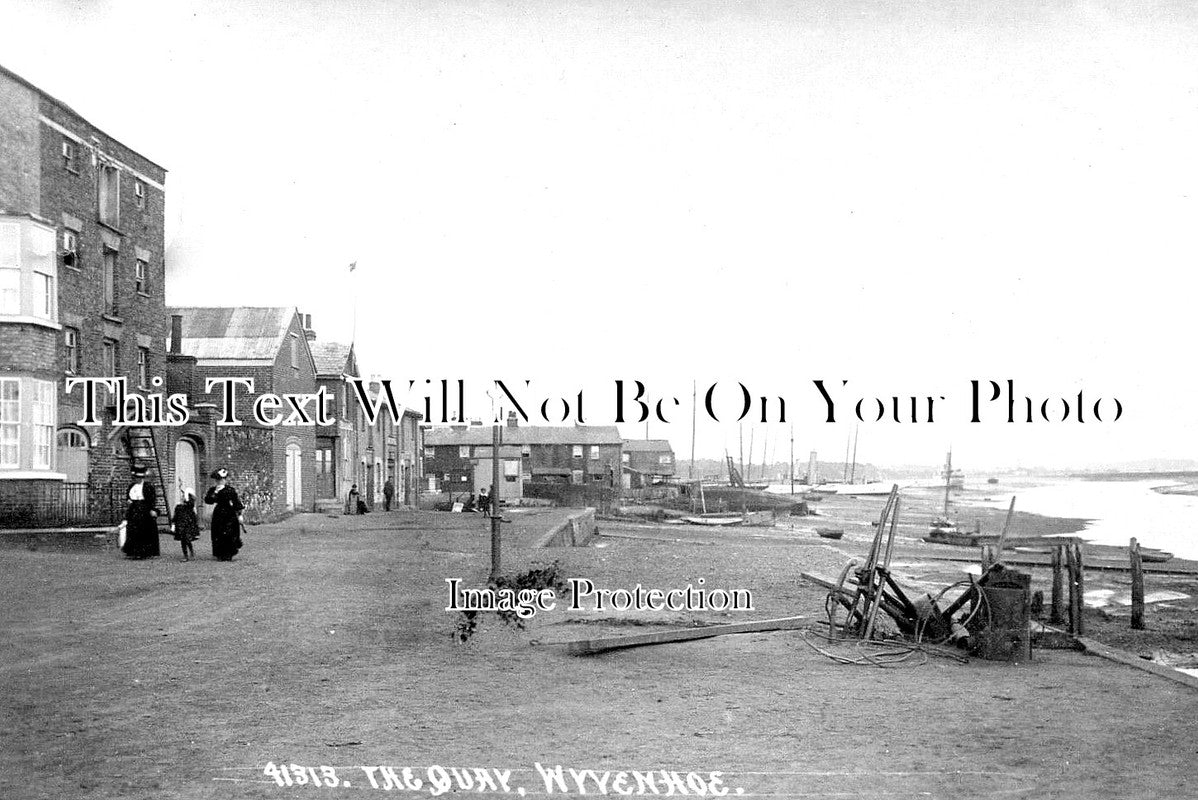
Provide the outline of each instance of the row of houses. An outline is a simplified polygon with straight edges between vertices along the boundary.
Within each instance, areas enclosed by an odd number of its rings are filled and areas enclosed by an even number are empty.
[[[345,379],[361,375],[352,346],[317,341],[309,319],[293,308],[167,308],[164,239],[166,169],[90,123],[72,108],[0,66],[0,520],[7,524],[100,521],[120,512],[133,465],[146,466],[172,505],[183,487],[201,490],[211,469],[226,465],[253,512],[261,515],[340,504],[354,482],[368,501],[381,498],[384,483],[391,479],[400,501],[414,502],[420,473],[418,415],[410,411],[395,425],[387,416],[369,427],[346,391]],[[202,402],[207,377],[253,377],[256,392],[313,393],[322,385],[338,399],[335,425],[277,428],[258,425],[243,407],[241,427],[217,426],[217,403]],[[67,388],[71,377],[123,377],[132,393],[187,393],[193,418],[185,425],[158,428],[118,423],[116,403],[106,395],[96,425],[85,425],[85,391]]]
[[[64,103],[0,66],[0,520],[9,525],[109,521],[121,512],[132,466],[146,466],[172,507],[185,487],[201,491],[212,468],[226,466],[254,515],[268,516],[288,511],[341,506],[354,483],[367,503],[381,501],[384,483],[391,480],[398,502],[415,505],[419,491],[475,492],[491,485],[491,427],[476,424],[422,429],[419,415],[408,409],[397,423],[385,414],[371,426],[346,381],[363,376],[353,345],[318,340],[310,317],[292,308],[167,307],[164,221],[166,169],[98,128]],[[555,486],[635,488],[673,476],[673,454],[664,440],[622,441],[616,427],[519,427],[512,416],[503,430],[501,495],[516,498]],[[238,411],[242,426],[216,425],[221,405],[204,390],[207,378],[253,378],[255,394],[311,394],[321,387],[335,400],[331,425],[274,428],[256,423],[244,393]],[[96,424],[85,424],[85,391],[68,389],[70,378],[123,377],[132,393],[187,394],[192,415],[184,426],[155,427],[121,423],[115,400],[105,397]]]

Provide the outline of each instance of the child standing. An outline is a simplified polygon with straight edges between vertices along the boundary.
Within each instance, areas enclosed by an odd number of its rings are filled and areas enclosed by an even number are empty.
[[[194,548],[192,542],[199,537],[198,522],[195,509],[196,498],[193,490],[184,488],[180,502],[174,509],[172,529],[174,533],[174,538],[180,542],[185,562],[194,558]]]

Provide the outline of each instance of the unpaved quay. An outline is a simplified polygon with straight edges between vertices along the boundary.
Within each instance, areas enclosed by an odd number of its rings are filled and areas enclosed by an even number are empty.
[[[446,577],[482,587],[490,563],[486,522],[477,517],[405,511],[351,518],[310,515],[250,529],[241,555],[232,563],[215,562],[201,539],[198,562],[182,563],[166,538],[161,559],[131,563],[107,548],[0,541],[0,798],[221,798],[366,797],[389,791],[431,797],[443,772],[446,793],[504,795],[498,776],[515,795],[620,794],[631,786],[636,794],[673,794],[762,797],[1198,797],[1194,773],[1198,736],[1198,692],[1133,669],[1076,653],[1038,650],[1032,663],[1014,665],[913,658],[895,670],[838,664],[813,650],[800,631],[740,635],[577,658],[562,654],[551,642],[666,626],[822,613],[823,592],[796,579],[802,570],[836,574],[845,557],[810,539],[721,535],[682,541],[603,537],[593,547],[532,551],[528,545],[563,517],[564,511],[514,512],[504,529],[506,574],[559,560],[562,573],[607,588],[698,586],[750,589],[753,612],[543,612],[522,632],[487,616],[466,645],[454,641],[456,614],[446,613]],[[562,784],[543,777],[561,767]],[[477,781],[481,769],[495,785]]]

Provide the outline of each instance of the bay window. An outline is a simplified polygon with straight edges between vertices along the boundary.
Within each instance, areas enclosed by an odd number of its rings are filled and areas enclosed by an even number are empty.
[[[0,323],[7,318],[17,318],[11,321],[43,323],[55,328],[57,320],[57,255],[55,251],[56,233],[53,229],[32,219],[20,217],[0,216]]]
[[[26,377],[0,378],[0,470],[45,471],[52,470],[55,436],[57,386],[55,382]]]

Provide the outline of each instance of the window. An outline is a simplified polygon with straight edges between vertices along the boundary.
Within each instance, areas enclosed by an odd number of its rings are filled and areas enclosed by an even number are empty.
[[[0,467],[20,467],[20,379],[0,379]]]
[[[435,447],[424,447],[424,456],[427,458],[434,458],[435,454]]]
[[[600,483],[604,481],[605,477],[604,475],[599,473],[594,473],[596,474],[592,474],[592,479],[594,483]]]
[[[80,371],[80,355],[79,332],[76,328],[64,327],[64,341],[66,352],[66,371],[71,374],[78,374]]]
[[[134,184],[135,203],[138,209],[145,209],[146,205],[145,190],[144,184],[140,180],[136,180]]]
[[[52,456],[55,438],[55,383],[49,381],[33,380],[31,386],[32,464],[33,469],[50,469],[52,465]]]
[[[292,368],[299,369],[299,345],[298,338],[295,334],[291,334],[290,343],[290,358]]]
[[[99,221],[110,227],[118,228],[120,224],[119,206],[120,182],[120,171],[116,166],[104,164],[100,166],[98,183],[99,189],[98,203]]]
[[[622,463],[626,464],[630,464],[630,454],[626,452],[622,454]]]
[[[142,259],[137,259],[135,270],[135,283],[136,291],[140,294],[149,294],[147,274],[148,276],[148,263]]]
[[[470,446],[459,446],[459,458],[468,459],[470,458]]]
[[[149,386],[149,352],[148,348],[142,347],[138,347],[138,387],[145,388]]]
[[[55,235],[54,230],[32,220],[0,217],[0,315],[17,316],[54,323],[57,319],[57,260],[55,256]]]
[[[573,448],[573,458],[583,458],[583,445],[574,445]]]
[[[74,142],[68,139],[64,139],[62,143],[62,156],[65,170],[78,174],[78,170],[76,164],[76,147]]]
[[[664,466],[669,466],[673,464],[673,459],[672,455],[667,454],[663,454],[659,456],[659,465]]]
[[[571,482],[576,485],[579,485],[583,484],[583,470],[572,470],[571,477]]]
[[[116,341],[109,339],[105,339],[103,343],[103,368],[105,376],[115,376],[118,374],[119,362],[119,347]]]
[[[116,290],[117,258],[117,251],[106,247],[103,254],[104,314],[116,316],[119,311]]]
[[[590,456],[591,460],[598,460],[600,457],[600,447],[596,445],[592,445],[590,448]]]
[[[521,452],[523,457],[527,458],[531,456],[531,446],[526,444],[522,446]]]
[[[68,229],[64,229],[62,236],[62,248],[61,253],[63,265],[74,268],[78,268],[78,237],[75,231]]]

